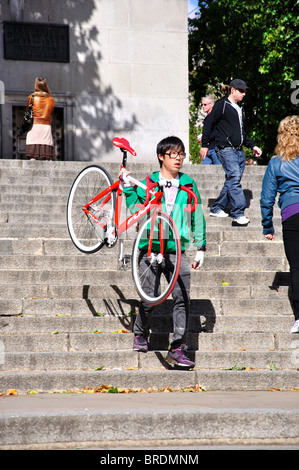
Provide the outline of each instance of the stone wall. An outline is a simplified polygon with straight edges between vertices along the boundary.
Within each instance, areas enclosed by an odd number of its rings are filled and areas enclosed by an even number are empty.
[[[64,2],[41,0],[2,0],[0,8],[0,63],[1,77],[5,90],[5,102],[1,107],[1,158],[12,158],[12,150],[15,140],[13,125],[13,107],[25,105],[29,93],[33,91],[34,79],[38,76],[46,77],[58,106],[64,109],[64,160],[119,160],[119,152],[111,143],[113,136],[126,137],[137,152],[139,160],[156,161],[155,151],[157,142],[163,137],[173,134],[182,138],[188,149],[188,55],[187,0],[93,0]],[[62,24],[69,26],[69,63],[4,59],[3,22],[18,21],[51,25]]]

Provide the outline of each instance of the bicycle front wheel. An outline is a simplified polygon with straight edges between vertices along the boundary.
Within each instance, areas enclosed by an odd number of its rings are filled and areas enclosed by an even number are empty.
[[[115,194],[113,191],[90,205],[86,206],[94,198],[112,184],[112,180],[109,174],[104,169],[97,165],[91,165],[82,170],[75,179],[69,194],[67,205],[67,220],[68,230],[71,238],[76,247],[81,251],[85,253],[93,253],[99,250],[105,243],[107,228],[111,224],[114,219],[115,201]]]
[[[152,213],[148,219],[144,222],[140,228],[135,241],[132,254],[132,272],[135,285],[139,295],[143,301],[149,304],[156,305],[163,302],[171,293],[178,277],[181,261],[181,247],[179,234],[176,226],[170,217],[165,212],[157,211],[156,213]],[[165,252],[167,241],[171,248],[171,252]],[[147,249],[150,241],[151,249]]]

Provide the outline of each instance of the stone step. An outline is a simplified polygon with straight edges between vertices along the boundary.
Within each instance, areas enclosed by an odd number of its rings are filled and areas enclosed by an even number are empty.
[[[65,223],[59,223],[40,226],[32,225],[28,223],[20,225],[19,223],[1,223],[1,232],[0,240],[11,238],[21,238],[22,240],[33,239],[48,239],[46,238],[63,239],[69,241],[69,235]],[[261,230],[261,226],[253,226],[250,224],[245,228],[230,225],[222,227],[218,227],[216,224],[211,225],[209,223],[206,227],[207,238],[209,242],[222,241],[241,241],[245,242],[264,241]],[[276,227],[275,235],[277,240],[281,240],[281,227],[280,225]]]
[[[22,191],[24,195],[30,194],[29,187],[33,188],[33,193],[42,195],[51,194],[50,188],[54,189],[52,194],[63,194],[68,195],[77,173],[68,172],[60,176],[49,176],[42,175],[38,176],[34,174],[26,176],[21,172],[15,174],[14,178],[2,173],[2,177],[0,177],[1,184],[4,193],[20,195]],[[190,176],[194,179],[196,183],[201,196],[212,197],[216,198],[223,186],[225,180],[224,175],[198,175],[190,171]],[[252,201],[254,195],[261,191],[262,183],[262,177],[251,176],[253,177],[244,177],[241,184],[247,201]],[[132,169],[132,175],[141,181],[149,174],[145,171],[139,172]],[[118,180],[119,169],[111,175],[113,181]],[[15,187],[15,194],[9,188],[12,186]],[[61,188],[59,192],[59,187]]]
[[[58,202],[53,196],[53,202],[49,201],[50,196],[41,197],[33,196],[24,197],[22,192],[22,196],[17,199],[12,199],[12,197],[7,195],[1,196],[0,209],[0,213],[2,217],[1,223],[10,222],[8,223],[13,223],[12,215],[16,214],[20,217],[20,213],[24,214],[29,213],[41,215],[45,213],[51,215],[51,217],[60,215],[62,214],[65,218],[67,203],[67,197],[63,198],[62,196]],[[261,212],[259,200],[256,199],[246,206],[246,214],[250,217],[261,217]],[[207,223],[212,222],[213,217],[210,217],[210,206],[212,203],[212,198],[208,198],[205,194],[201,194],[202,207]],[[273,209],[274,218],[277,219],[280,217],[280,210],[276,204]],[[122,208],[123,218],[130,216],[130,212],[123,203]],[[229,206],[226,211],[229,215]],[[3,219],[6,214],[7,216],[7,220]]]
[[[215,390],[230,391],[253,391],[274,389],[287,390],[298,387],[298,371],[292,370],[203,370],[182,371],[178,370],[141,370],[116,370],[85,370],[77,371],[71,370],[49,371],[34,371],[0,372],[0,386],[2,392],[11,389],[16,389],[19,393],[31,391],[56,391],[81,390],[87,387],[91,388],[99,387],[103,384],[119,388],[144,389],[168,387],[178,390],[199,384],[209,391]]]
[[[110,269],[116,270],[121,269],[121,265],[116,254],[108,257],[103,254],[98,254],[88,259],[80,255],[50,255],[34,254],[30,255],[19,253],[19,254],[0,256],[0,263],[8,270],[12,269],[17,270],[37,269],[42,270],[57,269],[71,270],[80,269],[84,269],[88,270],[101,268],[101,270]],[[235,270],[239,267],[241,271],[283,271],[288,271],[288,266],[286,258],[277,256],[261,258],[257,256],[252,257],[224,256],[217,255],[217,246],[214,250],[215,255],[210,255],[206,254],[205,258],[204,271],[214,270],[221,271]],[[194,257],[194,253],[189,253],[188,258],[190,265]],[[131,266],[130,260],[127,256],[127,271],[130,272]],[[33,252],[37,252],[35,244],[29,244]],[[20,249],[23,250],[24,246],[20,245]]]
[[[30,285],[34,284],[49,285],[87,285],[100,286],[106,290],[110,286],[119,286],[119,292],[122,292],[124,286],[132,286],[133,282],[131,270],[91,270],[86,269],[66,270],[20,269],[11,270],[0,269],[0,285],[19,284]],[[283,272],[264,271],[260,270],[237,271],[236,269],[224,272],[215,270],[193,270],[191,274],[191,283],[200,292],[200,286],[215,286],[219,287],[228,286],[246,286],[257,285],[272,286],[289,285],[289,272]]]
[[[6,165],[6,167],[1,160],[1,177],[7,176],[13,178],[17,175],[29,176],[33,175],[36,177],[44,176],[45,172],[50,177],[57,177],[70,174],[75,176],[83,169],[90,165],[98,165],[105,169],[110,175],[118,174],[121,162],[121,157],[119,163],[113,162],[63,162],[63,165],[59,165],[59,162],[51,168],[45,166],[43,162],[39,162],[40,166],[35,168],[23,165],[19,167],[12,161],[10,166]],[[203,166],[191,165],[185,164],[182,170],[184,173],[193,175],[200,178],[208,177],[209,179],[214,178],[224,177],[224,172],[222,167],[207,168]],[[147,175],[154,171],[157,171],[157,167],[155,164],[143,162],[142,164],[128,160],[127,163],[127,167],[132,172],[143,173]],[[243,175],[243,179],[251,178],[254,179],[262,179],[266,170],[266,166],[259,166],[255,168],[245,168]]]
[[[6,202],[2,198],[3,195],[7,200],[9,195],[12,200],[18,199],[17,200],[25,202],[27,201],[27,197],[31,197],[33,195],[45,198],[45,203],[47,197],[54,196],[61,196],[60,200],[56,200],[57,204],[61,204],[65,201],[66,203],[73,181],[72,177],[66,181],[66,180],[53,179],[53,181],[44,180],[46,182],[34,180],[26,182],[22,180],[20,184],[19,181],[17,177],[15,181],[0,180],[1,184],[1,202]],[[223,186],[224,181],[222,180],[208,181],[204,183],[195,179],[202,201],[205,206],[208,201],[213,200],[217,198]],[[250,207],[256,199],[256,207],[259,203],[259,197],[261,192],[262,184],[256,181],[248,182],[242,182],[242,186],[248,207]],[[137,179],[142,180],[144,179],[135,174],[133,175]]]
[[[46,224],[50,228],[63,227],[67,230],[65,211],[55,214],[47,214],[46,212],[40,213],[29,213],[15,212],[8,215],[5,213],[0,216],[5,219],[4,220],[3,224],[19,224],[20,230],[23,225],[28,225],[30,222],[33,226],[40,224],[42,225]],[[234,223],[230,217],[226,218],[221,218],[209,217],[206,223],[208,230],[214,230],[216,229],[221,231],[225,230],[229,230],[233,227],[234,230],[238,230],[246,231],[246,227],[240,227],[234,226]],[[259,228],[261,238],[262,240],[262,233],[261,218],[257,211],[252,217],[249,213],[250,219],[249,227],[254,230]],[[277,227],[281,231],[281,217],[274,217],[273,220],[274,227]]]
[[[167,354],[166,350],[151,352],[142,355],[127,349],[95,351],[91,350],[87,352],[81,351],[67,352],[53,346],[53,351],[33,352],[21,351],[17,353],[5,352],[5,368],[0,363],[0,376],[5,373],[15,372],[60,371],[81,371],[85,370],[92,371],[99,369],[99,372],[119,369],[125,372],[134,368],[136,370],[161,371],[168,367],[165,358]],[[218,349],[217,351],[202,351],[190,352],[189,356],[195,361],[195,370],[205,371],[228,370],[232,371],[255,370],[265,370],[274,373],[278,371],[298,371],[298,351],[294,347],[292,351],[227,351]]]
[[[122,295],[113,299],[109,298],[65,299],[24,299],[20,300],[10,299],[0,299],[1,316],[18,315],[87,315],[99,316],[112,314],[119,315],[123,314],[128,315],[135,311],[139,303],[139,298],[137,294],[126,297],[122,297],[124,291],[120,290]],[[193,314],[199,314],[230,315],[234,314],[255,315],[260,315],[264,314],[269,315],[273,313],[284,315],[292,315],[292,309],[288,299],[269,299],[243,298],[232,298],[236,290],[231,290],[221,298],[220,292],[218,291],[219,298],[211,298],[212,290],[205,289],[202,293],[202,299],[192,300],[190,308]],[[172,306],[167,304],[160,308],[164,311]]]
[[[91,316],[57,316],[53,315],[49,316],[45,315],[33,316],[6,317],[0,317],[0,335],[17,335],[51,333],[55,331],[64,334],[102,332],[106,333],[123,329],[128,331],[132,331],[134,319],[134,315],[106,315],[99,317]],[[190,323],[191,331],[207,331],[217,333],[229,333],[233,332],[244,333],[269,333],[273,334],[289,332],[293,322],[293,317],[285,315],[278,315],[274,313],[267,315],[246,315],[242,314],[228,315],[219,315],[216,320],[212,315],[208,315],[204,316],[202,312],[190,315]],[[160,327],[171,330],[172,320],[171,315],[163,313],[161,319],[161,312],[155,311],[153,315],[153,321],[152,330],[158,332]],[[294,339],[298,337],[295,334]]]
[[[6,175],[13,177],[18,174],[41,176],[46,174],[50,176],[66,175],[66,169],[68,174],[76,175],[83,169],[90,165],[98,165],[104,168],[111,174],[118,174],[121,161],[121,156],[119,163],[107,161],[95,162],[77,162],[73,161],[57,162],[52,162],[51,167],[45,162],[35,162],[35,166],[29,164],[31,162],[22,162],[14,160],[1,160],[1,176]],[[224,172],[221,166],[218,167],[214,166],[210,167],[198,165],[184,164],[182,171],[187,174],[191,174],[200,177],[207,177],[211,178],[224,176]],[[138,162],[128,159],[127,163],[127,167],[132,171],[148,174],[153,171],[157,171],[157,167],[154,163]],[[243,179],[250,178],[263,178],[266,169],[266,165],[250,166],[246,166],[243,175]]]
[[[98,352],[126,350],[131,351],[133,342],[133,334],[126,329],[121,327],[119,330],[111,331],[107,333],[97,330],[87,333],[62,333],[57,330],[47,333],[26,333],[0,334],[0,341],[5,352],[5,363],[3,369],[10,370],[7,360],[7,353],[36,352],[70,352],[75,351],[94,352]],[[299,341],[295,340],[293,334],[287,333],[259,333],[251,331],[249,335],[248,332],[235,332],[189,333],[188,345],[190,350],[209,351],[214,351],[218,350],[225,351],[271,351],[288,350],[292,349],[292,344],[299,346]],[[157,332],[154,330],[150,337],[150,348],[153,350],[167,350],[172,337],[171,333],[172,329],[165,327]],[[18,361],[15,361],[15,367],[21,369]]]
[[[6,210],[8,204],[22,208],[24,206],[27,211],[31,208],[41,210],[45,206],[51,205],[62,209],[67,203],[69,193],[72,184],[65,184],[65,182],[56,180],[54,184],[47,185],[34,183],[28,184],[20,184],[17,186],[14,184],[6,184],[6,182],[1,182],[1,210]],[[246,200],[248,211],[257,212],[260,216],[260,202],[261,184],[255,183],[254,187],[251,183],[252,189],[245,189],[245,183],[243,189]],[[222,184],[216,183],[213,185],[209,182],[208,188],[198,187],[201,199],[203,210],[207,209],[214,201],[218,197],[219,193],[222,188]],[[274,213],[280,213],[276,204],[274,207]],[[125,207],[125,203],[122,205]]]
[[[292,450],[298,449],[298,411],[296,405],[294,392],[288,391],[277,393],[244,391],[240,393],[234,391],[222,392],[216,391],[201,393],[144,393],[126,394],[99,394],[95,393],[63,394],[42,394],[14,397],[8,397],[0,417],[1,449],[70,449],[99,450],[89,456],[89,461],[106,465],[136,466],[141,462],[145,464],[199,464],[199,450],[269,449]],[[72,453],[78,465],[85,465],[86,453]],[[50,464],[55,464],[57,456],[48,452],[47,457]],[[23,461],[29,459],[30,454],[22,454]],[[10,453],[11,457],[18,453]],[[42,411],[42,423],[40,416]]]

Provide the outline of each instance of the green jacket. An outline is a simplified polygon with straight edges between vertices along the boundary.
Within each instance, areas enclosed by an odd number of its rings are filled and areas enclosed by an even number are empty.
[[[191,237],[194,244],[198,249],[205,250],[206,242],[206,237],[205,230],[206,226],[200,196],[195,181],[189,176],[180,172],[179,175],[179,183],[182,185],[189,186],[198,197],[198,205],[196,210],[191,213],[185,211],[184,209],[190,202],[190,197],[186,191],[178,189],[174,206],[171,214],[170,215],[177,227],[180,234],[181,242],[181,248],[183,253],[189,246]],[[124,188],[124,193],[126,197],[126,204],[132,213],[137,212],[140,208],[136,207],[136,203],[144,203],[145,199],[145,192],[142,188],[138,187],[132,187]],[[168,239],[166,246],[166,252],[174,252],[174,242]],[[156,171],[151,175],[150,179],[154,182],[159,182],[159,176],[160,172]],[[162,202],[162,210],[166,213],[165,200],[163,195]],[[145,178],[142,182],[146,184]],[[156,192],[157,188],[154,189]]]

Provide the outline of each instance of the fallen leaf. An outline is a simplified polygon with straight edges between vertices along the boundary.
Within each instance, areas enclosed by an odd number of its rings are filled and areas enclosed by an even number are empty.
[[[6,394],[7,396],[12,395],[18,395],[17,391],[15,390],[17,389],[8,389],[6,392]]]

